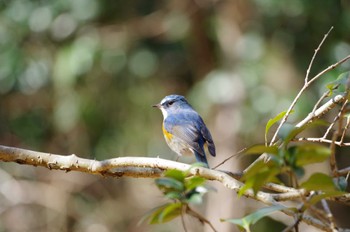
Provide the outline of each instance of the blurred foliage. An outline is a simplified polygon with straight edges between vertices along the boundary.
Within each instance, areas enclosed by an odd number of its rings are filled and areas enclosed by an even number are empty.
[[[285,209],[285,207],[281,206],[269,206],[271,207],[266,207],[258,210],[240,219],[231,219],[223,220],[237,225],[241,227],[240,228],[244,229],[244,231],[251,232],[251,226],[255,224],[260,220],[270,214],[274,212],[279,211]],[[283,231],[283,227],[282,229],[278,230],[279,231]]]
[[[155,180],[156,185],[163,193],[165,197],[172,201],[161,206],[154,208],[150,213],[146,215],[145,219],[149,219],[148,220],[150,224],[154,224],[167,222],[177,217],[183,217],[189,212],[187,211],[192,211],[189,204],[201,204],[203,201],[203,195],[209,191],[204,185],[206,179],[202,177],[196,176],[189,176],[189,171],[167,170],[164,175],[164,177],[159,178]]]
[[[332,153],[335,157],[335,150],[331,144],[327,146],[314,143],[294,143],[300,136],[300,134],[312,128],[328,126],[330,123],[316,119],[304,124],[303,126],[296,126],[292,124],[284,124],[278,132],[279,141],[267,146],[267,134],[270,128],[282,119],[286,114],[285,110],[267,122],[265,132],[265,145],[258,145],[252,146],[245,150],[245,155],[260,154],[264,153],[270,157],[263,159],[259,159],[254,162],[243,175],[241,179],[245,184],[239,191],[240,197],[251,189],[256,194],[268,183],[273,182],[299,189],[303,189],[309,192],[309,196],[301,201],[302,207],[299,209],[294,209],[295,212],[305,214],[307,210],[312,208],[318,202],[329,198],[347,194],[347,177],[333,177],[331,175],[315,171],[305,180],[301,181],[305,174],[305,170],[308,165],[324,162],[328,160]],[[230,219],[225,221],[233,223],[245,229],[245,231],[250,231],[250,226],[271,212],[283,210],[283,207],[273,206],[274,207],[260,209],[251,214],[239,219]],[[347,72],[338,76],[337,80],[327,84],[328,91],[326,91],[329,98],[334,97],[337,93],[348,98],[349,94],[349,89],[348,85],[350,76]],[[342,133],[341,130],[347,130],[347,125],[341,125],[339,121],[343,120],[348,117],[346,112],[339,111],[337,117],[331,123],[338,122],[339,131],[334,133]],[[334,141],[338,138],[333,137]]]
[[[321,0],[316,3],[307,0],[281,1],[274,0],[226,1],[213,1],[209,0],[189,1],[163,0],[159,1],[81,0],[68,1],[0,0],[0,144],[64,154],[74,153],[80,156],[100,159],[131,155],[173,157],[163,140],[160,129],[161,115],[149,107],[166,95],[172,93],[184,94],[207,121],[219,149],[231,150],[237,146],[243,147],[263,141],[264,123],[279,112],[285,110],[294,94],[299,88],[311,57],[323,35],[331,26],[335,27],[316,59],[312,70],[314,74],[350,53],[350,3],[343,0]],[[136,188],[131,180],[121,180],[97,187],[87,181],[84,191],[93,191],[86,203],[99,202],[85,207],[97,207],[95,216],[78,213],[74,207],[69,207],[60,214],[49,216],[47,222],[60,222],[57,231],[103,230],[99,227],[103,224],[106,231],[132,231],[133,217],[141,215],[136,213],[129,217],[120,213],[117,222],[111,222],[113,211],[107,215],[96,212],[114,200],[117,205],[123,205],[130,196],[130,191],[145,190],[142,184]],[[327,74],[316,88],[301,100],[291,120],[294,120],[309,112],[319,92],[323,92],[324,84],[336,79],[339,74],[350,67],[348,63]],[[9,164],[1,164],[7,175],[54,184],[56,172],[49,173],[25,168],[6,168]],[[22,213],[29,209],[22,204],[11,203],[3,209],[15,209]],[[129,206],[135,212],[144,209],[145,205],[131,200]],[[46,231],[45,222],[39,225],[23,223],[29,229]],[[9,178],[12,184],[27,192],[32,191],[15,179]],[[84,202],[73,194],[72,199],[54,196],[69,205],[68,201]],[[12,230],[6,219],[2,219],[0,230]],[[95,193],[100,191],[121,197],[115,200]],[[105,223],[92,223],[88,218],[99,218]],[[44,214],[48,204],[37,210]],[[0,201],[11,202],[5,197]]]

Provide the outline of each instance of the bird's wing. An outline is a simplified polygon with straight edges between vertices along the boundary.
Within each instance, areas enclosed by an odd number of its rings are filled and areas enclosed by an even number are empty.
[[[208,129],[204,123],[204,122],[202,123],[201,132],[203,137],[206,141],[208,146],[208,150],[211,155],[215,157],[216,156],[216,152],[215,145],[213,141],[212,137]]]
[[[166,123],[165,129],[170,132],[171,132],[171,134],[189,145],[189,147],[198,153],[203,156],[205,156],[205,154],[203,148],[204,141],[202,141],[200,132],[192,122],[187,120],[168,120],[170,121]]]

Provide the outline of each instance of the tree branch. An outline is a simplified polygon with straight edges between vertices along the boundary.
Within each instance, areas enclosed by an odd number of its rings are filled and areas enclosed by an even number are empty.
[[[327,113],[336,106],[336,105],[345,100],[346,96],[342,95],[336,95],[316,110],[312,110],[314,111],[308,115],[308,116],[298,123],[295,127],[297,127],[299,128],[316,119]]]
[[[192,167],[189,165],[163,159],[159,158],[137,157],[122,157],[100,161],[80,158],[73,154],[65,156],[28,150],[0,145],[0,160],[6,162],[15,162],[21,164],[44,167],[50,169],[69,171],[76,171],[105,176],[116,177],[153,178],[159,177],[165,170],[174,169],[185,171],[190,170],[190,174],[200,176],[208,180],[217,181],[227,188],[231,189],[237,192],[245,185],[224,172],[200,167]],[[283,201],[290,200],[307,193],[306,191],[280,186],[279,188],[274,184],[268,184],[266,187],[270,189],[281,190],[282,194],[268,193],[260,191],[255,195],[251,189],[244,193],[244,196],[255,199],[268,205],[280,205],[279,201]],[[304,222],[325,231],[329,231],[329,227],[317,219],[307,215],[305,215],[300,219]],[[294,213],[291,209],[281,210],[286,214],[293,217]]]

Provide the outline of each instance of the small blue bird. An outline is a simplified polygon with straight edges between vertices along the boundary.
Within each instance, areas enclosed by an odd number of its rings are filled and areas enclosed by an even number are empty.
[[[177,95],[168,95],[160,103],[152,106],[159,108],[164,116],[162,128],[165,139],[169,147],[180,156],[183,155],[194,154],[198,162],[202,162],[209,168],[204,148],[206,145],[210,154],[215,157],[216,154],[215,147],[212,137],[202,118],[191,106],[183,96]]]

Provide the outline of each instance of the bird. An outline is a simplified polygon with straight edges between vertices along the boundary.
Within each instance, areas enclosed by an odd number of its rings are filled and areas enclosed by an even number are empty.
[[[208,169],[209,167],[205,151],[205,147],[207,147],[207,151],[214,157],[216,156],[216,148],[210,132],[199,114],[193,109],[184,96],[173,94],[174,95],[169,95],[163,98],[160,103],[154,105],[152,106],[161,110],[163,117],[162,129],[166,142],[172,151],[178,154],[178,158],[183,155],[189,155],[194,154],[197,161],[203,163]]]

